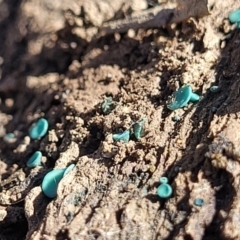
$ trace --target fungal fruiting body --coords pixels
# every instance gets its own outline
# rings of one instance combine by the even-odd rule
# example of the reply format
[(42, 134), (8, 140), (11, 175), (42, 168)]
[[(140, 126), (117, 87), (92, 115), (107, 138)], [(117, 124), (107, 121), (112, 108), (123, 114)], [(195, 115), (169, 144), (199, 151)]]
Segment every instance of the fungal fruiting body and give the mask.
[(145, 131), (144, 130), (144, 125), (147, 120), (145, 119), (143, 119), (134, 124), (133, 129), (134, 135), (138, 141), (142, 136), (143, 136)]
[(42, 153), (40, 151), (36, 151), (30, 158), (27, 162), (27, 166), (31, 168), (38, 166), (42, 165), (41, 164), (42, 157)]
[(56, 197), (58, 185), (59, 183), (65, 175), (69, 173), (75, 166), (76, 165), (72, 164), (68, 167), (63, 169), (55, 169), (46, 174), (44, 178), (43, 179), (41, 187), (43, 192), (47, 197), (52, 198)]
[(39, 139), (43, 137), (47, 132), (48, 128), (48, 121), (44, 118), (40, 118), (36, 123), (32, 125), (29, 131), (29, 134), (32, 139)]
[(116, 141), (122, 141), (126, 143), (129, 141), (130, 137), (130, 132), (131, 131), (127, 130), (121, 133), (119, 133), (113, 134), (113, 140)]
[(172, 188), (168, 183), (168, 179), (165, 177), (161, 177), (160, 179), (160, 183), (161, 183), (159, 187), (157, 189), (157, 195), (161, 198), (167, 198), (171, 196), (172, 192)]
[(240, 9), (239, 9), (232, 11), (229, 15), (229, 21), (232, 23), (237, 23), (237, 28), (240, 28)]
[(204, 204), (204, 200), (202, 198), (198, 198), (194, 200), (194, 205), (199, 206), (203, 206)]
[(171, 101), (169, 101), (168, 105), (167, 103), (167, 107), (171, 110), (175, 110), (179, 108), (185, 107), (190, 102), (195, 102), (199, 100), (200, 99), (199, 95), (196, 94), (192, 92), (192, 90), (191, 86), (187, 85), (185, 86), (184, 86), (177, 91), (173, 93), (173, 97)]
[(103, 113), (107, 115), (108, 114), (114, 109), (114, 106), (112, 97), (109, 97), (103, 101), (101, 105), (102, 111)]

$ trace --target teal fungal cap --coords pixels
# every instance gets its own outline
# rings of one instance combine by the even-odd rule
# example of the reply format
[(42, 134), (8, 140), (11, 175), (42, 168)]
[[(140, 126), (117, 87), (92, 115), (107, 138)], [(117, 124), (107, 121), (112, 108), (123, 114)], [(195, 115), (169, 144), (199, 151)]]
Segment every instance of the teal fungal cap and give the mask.
[(131, 131), (127, 130), (121, 133), (113, 134), (113, 140), (116, 141), (122, 141), (126, 143), (129, 141), (130, 137), (130, 132)]
[(138, 141), (142, 136), (143, 136), (145, 132), (144, 129), (144, 125), (147, 120), (145, 119), (140, 120), (139, 122), (135, 123), (133, 127), (134, 135)]
[(41, 187), (42, 185), (42, 190), (45, 195), (50, 198), (52, 198), (56, 197), (57, 193), (57, 191), (58, 185), (61, 180), (63, 177), (65, 170), (66, 169), (55, 169), (46, 174), (44, 178)]
[(42, 153), (40, 151), (36, 151), (30, 158), (27, 162), (27, 167), (33, 168), (37, 166), (40, 166), (41, 164), (42, 157)]
[(166, 177), (161, 177), (160, 179), (160, 183), (165, 184), (169, 183), (168, 182), (168, 178)]
[(198, 198), (194, 200), (194, 205), (199, 206), (203, 206), (204, 204), (204, 200), (202, 198)]
[(5, 135), (3, 139), (5, 142), (13, 142), (13, 141), (15, 137), (14, 133), (9, 133)]
[(103, 101), (101, 105), (102, 111), (103, 113), (107, 115), (108, 114), (114, 109), (114, 106), (112, 97), (109, 97), (107, 98)]
[(48, 128), (48, 121), (44, 118), (40, 118), (36, 123), (32, 125), (29, 131), (29, 134), (32, 139), (39, 139), (43, 137), (47, 132)]
[(185, 107), (190, 102), (194, 102), (198, 101), (200, 97), (196, 94), (192, 92), (192, 90), (191, 86), (187, 85), (179, 89), (178, 91), (174, 92), (173, 96), (173, 100), (168, 103), (167, 107), (171, 110), (175, 110), (179, 108)]
[(47, 196), (47, 197), (52, 198), (56, 197), (58, 185), (62, 178), (68, 173), (72, 170), (75, 165), (73, 164), (72, 163), (69, 167), (62, 169), (55, 169), (46, 174), (42, 182), (42, 185), (41, 185), (43, 193)]
[(211, 109), (211, 110), (213, 113), (217, 112), (217, 107), (213, 106)]
[(172, 118), (173, 121), (180, 121), (180, 117), (178, 115), (174, 115)]
[(161, 183), (159, 187), (157, 189), (157, 195), (161, 198), (167, 198), (171, 196), (172, 192), (172, 188), (168, 183), (168, 179), (166, 177), (162, 177), (161, 179), (160, 177), (160, 183)]
[(210, 91), (214, 93), (219, 91), (219, 87), (217, 86), (212, 86), (211, 88), (210, 86)]
[(240, 21), (240, 9), (236, 9), (238, 10), (232, 11), (229, 15), (229, 21), (232, 23), (238, 23), (239, 25)]
[(70, 165), (66, 168), (63, 176), (67, 175), (75, 166), (75, 164), (72, 164)]

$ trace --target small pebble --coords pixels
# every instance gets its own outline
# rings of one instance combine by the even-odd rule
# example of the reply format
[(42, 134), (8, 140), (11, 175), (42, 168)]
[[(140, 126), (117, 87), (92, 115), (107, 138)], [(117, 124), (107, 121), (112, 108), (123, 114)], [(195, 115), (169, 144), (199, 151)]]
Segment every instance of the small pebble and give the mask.
[(179, 108), (185, 107), (187, 106), (189, 102), (194, 102), (199, 101), (200, 97), (200, 96), (195, 93), (192, 92), (192, 89), (190, 85), (186, 85), (182, 87), (175, 92), (173, 93), (173, 97), (171, 101), (168, 102), (167, 107), (171, 110), (175, 110)]
[(179, 166), (175, 166), (174, 169), (175, 172), (179, 172), (180, 168)]
[(129, 38), (134, 38), (136, 34), (135, 30), (131, 29), (129, 29), (127, 33), (127, 34)]
[(9, 98), (5, 100), (5, 102), (6, 106), (10, 108), (11, 107), (14, 105), (14, 100)]

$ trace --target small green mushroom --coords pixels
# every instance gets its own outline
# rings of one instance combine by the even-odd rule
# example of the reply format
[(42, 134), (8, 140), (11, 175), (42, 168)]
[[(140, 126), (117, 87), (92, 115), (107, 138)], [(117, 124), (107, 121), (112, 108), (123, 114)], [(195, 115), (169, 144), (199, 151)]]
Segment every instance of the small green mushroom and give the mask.
[(75, 166), (75, 164), (72, 164), (70, 165), (66, 168), (63, 176), (67, 175)]
[(144, 129), (144, 125), (146, 121), (146, 119), (143, 119), (139, 121), (140, 122), (135, 123), (133, 127), (134, 135), (138, 141), (142, 136), (143, 136), (145, 132)]
[(240, 9), (239, 9), (232, 11), (229, 15), (229, 21), (232, 23), (237, 23), (239, 26), (240, 20)]
[(211, 86), (210, 89), (210, 91), (214, 93), (219, 91), (219, 87), (217, 86)]
[(168, 183), (168, 178), (164, 177), (161, 177), (160, 179), (160, 183), (161, 183), (157, 190), (157, 195), (161, 198), (167, 198), (171, 196), (172, 192), (172, 188)]
[(39, 139), (43, 137), (47, 132), (48, 128), (48, 121), (44, 118), (40, 118), (36, 123), (32, 125), (29, 131), (29, 134), (32, 139)]
[(101, 105), (102, 111), (105, 115), (109, 114), (114, 108), (116, 106), (114, 106), (112, 97), (109, 97), (107, 98), (103, 101)]
[(180, 121), (180, 117), (178, 115), (174, 115), (172, 118), (173, 121)]
[(4, 136), (3, 140), (8, 143), (10, 143), (15, 142), (16, 138), (15, 140), (15, 134), (13, 133), (8, 133)]
[(69, 167), (62, 169), (55, 169), (46, 174), (42, 182), (42, 185), (41, 185), (43, 193), (47, 196), (47, 197), (52, 198), (56, 197), (58, 185), (61, 180), (67, 173), (73, 169), (75, 165), (73, 164), (72, 163)]
[(229, 20), (231, 23), (235, 23), (238, 25), (235, 27), (240, 28), (240, 9), (238, 9), (233, 11), (229, 14)]
[(30, 158), (27, 162), (27, 166), (31, 168), (33, 168), (37, 166), (40, 166), (41, 164), (42, 157), (42, 153), (40, 151), (36, 151)]
[(130, 132), (131, 131), (127, 130), (121, 133), (119, 133), (113, 134), (113, 140), (116, 141), (122, 141), (126, 143), (129, 141), (130, 137)]
[(173, 93), (173, 100), (168, 103), (167, 107), (171, 110), (175, 110), (179, 108), (185, 107), (190, 102), (195, 102), (199, 100), (200, 99), (199, 95), (196, 94), (192, 92), (192, 90), (191, 86), (187, 85), (185, 86), (184, 86), (177, 91)]
[(202, 198), (198, 198), (194, 200), (194, 205), (199, 206), (200, 206), (200, 207), (204, 205), (204, 200)]

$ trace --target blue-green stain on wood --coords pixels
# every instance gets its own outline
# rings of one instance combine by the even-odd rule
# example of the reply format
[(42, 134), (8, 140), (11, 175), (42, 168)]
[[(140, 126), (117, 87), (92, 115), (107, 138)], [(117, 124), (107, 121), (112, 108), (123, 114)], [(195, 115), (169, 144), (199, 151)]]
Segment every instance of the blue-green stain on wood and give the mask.
[(127, 130), (121, 133), (119, 133), (113, 134), (113, 140), (116, 141), (122, 141), (126, 143), (129, 141), (130, 137), (130, 132), (131, 131)]
[(47, 133), (48, 129), (48, 121), (44, 118), (40, 118), (36, 123), (32, 125), (29, 131), (29, 134), (32, 139), (39, 139), (41, 138)]

